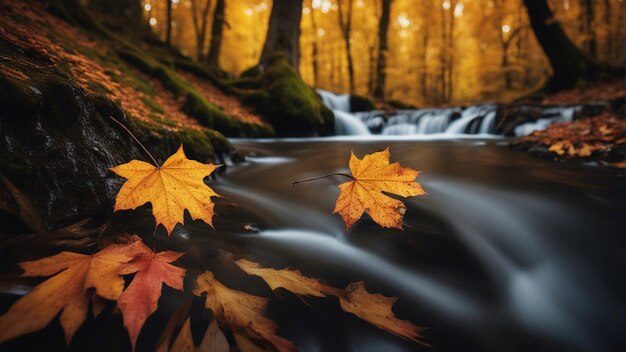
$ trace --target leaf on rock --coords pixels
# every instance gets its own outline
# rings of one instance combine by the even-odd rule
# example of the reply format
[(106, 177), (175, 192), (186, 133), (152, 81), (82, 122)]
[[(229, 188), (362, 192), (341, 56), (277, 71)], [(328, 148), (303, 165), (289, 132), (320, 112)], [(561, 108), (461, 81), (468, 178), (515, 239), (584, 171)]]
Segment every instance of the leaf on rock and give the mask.
[(92, 255), (87, 255), (70, 252), (64, 252), (38, 260), (19, 263), (24, 272), (23, 276), (54, 276), (33, 288), (28, 294), (14, 303), (4, 315), (0, 316), (0, 343), (8, 340), (43, 328), (61, 311), (60, 321), (65, 333), (65, 339), (68, 345), (74, 334), (86, 318), (92, 292), (105, 299), (112, 300), (117, 300), (120, 296), (124, 287), (124, 281), (120, 274), (120, 269), (123, 264), (133, 259), (138, 249), (138, 241), (130, 244), (120, 245), (111, 245)]
[(113, 172), (127, 179), (117, 195), (114, 211), (134, 209), (150, 201), (157, 226), (162, 223), (169, 235), (177, 223), (183, 223), (185, 209), (187, 209), (194, 220), (200, 219), (212, 226), (212, 220), (214, 213), (214, 204), (210, 198), (220, 196), (204, 183), (204, 178), (210, 175), (218, 166), (211, 164), (205, 164), (187, 159), (181, 146), (177, 152), (168, 158), (161, 167), (137, 160), (111, 168)]
[(211, 272), (205, 272), (199, 275), (196, 282), (197, 286), (193, 293), (198, 296), (206, 293), (205, 307), (213, 311), (216, 318), (231, 329), (235, 333), (243, 334), (253, 339), (258, 339), (266, 341), (275, 347), (279, 352), (288, 351), (295, 351), (296, 349), (292, 342), (276, 335), (277, 326), (275, 322), (262, 315), (269, 299), (252, 295), (239, 291), (228, 288), (215, 279)]
[(342, 290), (326, 285), (316, 279), (305, 276), (298, 270), (286, 269), (278, 270), (270, 268), (263, 268), (257, 263), (249, 261), (245, 259), (239, 259), (236, 263), (246, 274), (260, 276), (269, 286), (273, 291), (280, 287), (299, 295), (307, 296), (324, 297), (328, 295), (338, 295)]
[(384, 330), (401, 337), (426, 345), (421, 339), (421, 329), (410, 322), (396, 318), (392, 310), (392, 306), (396, 302), (397, 298), (393, 297), (387, 297), (380, 294), (370, 294), (365, 288), (364, 282), (360, 281), (348, 285), (345, 296), (339, 297), (341, 306), (344, 311), (349, 312), (370, 323)]
[(412, 169), (401, 167), (399, 163), (389, 164), (390, 158), (389, 147), (386, 150), (367, 155), (361, 160), (352, 153), (349, 164), (353, 180), (339, 185), (341, 191), (336, 203), (334, 213), (339, 213), (343, 219), (348, 230), (366, 211), (379, 226), (402, 229), (402, 219), (407, 207), (400, 201), (383, 194), (384, 192), (406, 197), (426, 194), (420, 184), (414, 181), (420, 172)]
[(144, 244), (139, 243), (139, 253), (132, 261), (122, 265), (120, 273), (124, 275), (136, 273), (131, 283), (121, 295), (118, 301), (118, 305), (123, 315), (124, 324), (128, 331), (133, 349), (140, 331), (148, 317), (156, 311), (162, 288), (162, 283), (178, 290), (183, 290), (183, 281), (186, 270), (170, 264), (180, 258), (185, 253), (169, 251), (155, 253)]

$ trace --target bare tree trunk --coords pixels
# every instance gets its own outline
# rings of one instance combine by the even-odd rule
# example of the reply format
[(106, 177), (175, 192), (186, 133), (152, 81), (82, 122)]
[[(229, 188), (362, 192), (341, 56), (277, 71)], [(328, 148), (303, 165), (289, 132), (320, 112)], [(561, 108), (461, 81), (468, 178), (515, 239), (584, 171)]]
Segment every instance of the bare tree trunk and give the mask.
[(350, 39), (351, 31), (353, 2), (352, 0), (348, 0), (348, 7), (345, 21), (343, 11), (342, 0), (338, 0), (337, 4), (338, 6), (338, 15), (339, 23), (342, 34), (344, 40), (346, 51), (346, 56), (348, 69), (349, 79), (349, 88), (351, 93), (355, 92), (354, 77), (354, 70), (352, 57), (351, 52), (351, 46)]
[(589, 81), (594, 81), (606, 77), (601, 77), (608, 71), (603, 69), (595, 62), (586, 57), (571, 41), (567, 36), (559, 23), (554, 20), (554, 15), (546, 0), (523, 0), (535, 35), (547, 57), (551, 65), (553, 71), (553, 75), (546, 85), (546, 91), (552, 91), (562, 89), (572, 88)]
[(299, 59), (299, 48), (300, 26), (302, 11), (302, 0), (282, 0), (273, 2), (266, 39), (259, 63), (261, 69), (265, 68), (273, 54), (280, 52), (284, 53), (288, 61), (294, 68), (298, 69)]
[(379, 40), (376, 80), (375, 87), (373, 93), (374, 96), (380, 99), (385, 99), (386, 59), (388, 48), (388, 32), (392, 0), (382, 0), (382, 10), (379, 25)]
[[(427, 100), (427, 56), (429, 41), (429, 27), (427, 23), (421, 26), (422, 34), (422, 52), (421, 61), (420, 84), (420, 91), (423, 101), (426, 102)], [(430, 0), (424, 0), (422, 3), (422, 9), (421, 14), (423, 18), (427, 18), (427, 16), (432, 12), (432, 8)]]
[(208, 65), (212, 68), (219, 69), (219, 58), (222, 40), (223, 29), (225, 22), (225, 0), (217, 0), (213, 18), (211, 33), (211, 37), (209, 50), (208, 57)]
[(167, 0), (167, 4), (166, 25), (166, 44), (171, 47), (171, 42), (172, 22), (172, 0)]
[(206, 36), (206, 29), (208, 21), (208, 13), (211, 6), (211, 0), (206, 0), (205, 4), (200, 10), (200, 18), (198, 13), (199, 7), (199, 0), (191, 0), (191, 4), (192, 22), (194, 27), (194, 31), (196, 36), (196, 54), (199, 61), (203, 59), (204, 53), (204, 48)]
[(605, 59), (609, 61), (613, 59), (613, 42), (612, 44), (613, 38), (612, 33), (613, 29), (612, 26), (611, 9), (611, 5), (610, 0), (604, 0), (604, 22), (607, 27), (606, 42), (606, 51), (607, 55)]
[(315, 16), (315, 10), (312, 5), (310, 11), (312, 27), (314, 35), (314, 38), (312, 44), (312, 61), (313, 69), (314, 87), (318, 87), (319, 83), (319, 64), (318, 59), (317, 30), (318, 32)]
[(374, 90), (375, 87), (374, 87), (376, 79), (375, 74), (376, 76), (376, 51), (375, 53), (376, 48), (374, 46), (370, 46), (369, 49), (369, 62), (368, 83), (368, 93), (372, 94)]
[(593, 0), (581, 0), (580, 5), (584, 12), (580, 19), (581, 29), (581, 33), (584, 33), (585, 38), (583, 46), (586, 53), (592, 58), (596, 58), (597, 54), (596, 45), (596, 41), (594, 28), (594, 17), (595, 17), (593, 5)]

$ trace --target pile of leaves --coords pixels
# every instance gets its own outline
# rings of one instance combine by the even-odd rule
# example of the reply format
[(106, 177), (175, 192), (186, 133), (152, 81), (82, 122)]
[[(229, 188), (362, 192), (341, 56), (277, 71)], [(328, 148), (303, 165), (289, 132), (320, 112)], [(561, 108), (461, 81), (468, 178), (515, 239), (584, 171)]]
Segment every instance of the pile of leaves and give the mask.
[(529, 135), (517, 139), (511, 143), (511, 148), (532, 152), (539, 151), (541, 156), (556, 160), (579, 159), (592, 159), (597, 160), (606, 165), (621, 168), (626, 167), (624, 150), (626, 146), (626, 120), (610, 113), (604, 113), (597, 116), (569, 122), (554, 123), (544, 130), (535, 131)]
[[(158, 251), (149, 247), (136, 235), (117, 234), (117, 243), (102, 246), (96, 253), (63, 252), (36, 260), (18, 263), (24, 277), (48, 277), (10, 307), (0, 318), (0, 343), (44, 328), (58, 315), (68, 345), (91, 311), (94, 316), (101, 315), (106, 305), (115, 304), (122, 316), (133, 350), (145, 322), (157, 310), (163, 284), (179, 291), (185, 291), (184, 282), (190, 271), (180, 266), (179, 260), (186, 253), (175, 251)], [(186, 291), (188, 295), (201, 297), (214, 316), (199, 345), (193, 341), (188, 307), (184, 305), (173, 315), (155, 349), (159, 351), (229, 351), (232, 343), (241, 351), (296, 351), (295, 343), (277, 335), (278, 325), (265, 314), (269, 299), (231, 288), (219, 281), (211, 270), (203, 269), (195, 276), (193, 288)], [(214, 211), (213, 197), (220, 197), (203, 180), (220, 166), (188, 160), (182, 147), (160, 166), (152, 156), (153, 164), (137, 160), (112, 168), (113, 172), (127, 179), (116, 197), (115, 211), (133, 209), (151, 202), (156, 228), (162, 225), (169, 235), (179, 224), (183, 225), (185, 210), (195, 219), (199, 219), (212, 226)], [(402, 167), (397, 163), (390, 164), (390, 153), (388, 149), (358, 159), (353, 153), (349, 163), (351, 174), (340, 174), (352, 180), (339, 185), (341, 192), (334, 210), (344, 218), (347, 229), (366, 212), (381, 226), (401, 228), (406, 206), (400, 201), (387, 196), (383, 192), (409, 197), (426, 193), (415, 180), (418, 171)], [(422, 328), (396, 317), (392, 309), (396, 298), (368, 292), (363, 281), (352, 282), (344, 288), (337, 288), (290, 268), (279, 269), (269, 268), (243, 258), (232, 262), (246, 275), (260, 277), (272, 290), (285, 289), (300, 297), (335, 297), (343, 311), (354, 315), (394, 335), (426, 345), (421, 334)], [(174, 339), (175, 325), (182, 321), (182, 327)], [(223, 331), (230, 331), (230, 342)]]

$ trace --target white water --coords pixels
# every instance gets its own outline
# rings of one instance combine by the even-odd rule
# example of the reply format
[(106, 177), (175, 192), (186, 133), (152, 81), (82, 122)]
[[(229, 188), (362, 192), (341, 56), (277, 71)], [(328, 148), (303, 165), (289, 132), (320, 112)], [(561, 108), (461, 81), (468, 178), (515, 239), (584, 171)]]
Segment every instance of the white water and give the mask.
[[(400, 110), (389, 116), (385, 116), (383, 111), (375, 111), (355, 113), (350, 113), (350, 94), (335, 94), (329, 91), (317, 90), (325, 105), (335, 113), (335, 134), (339, 136), (345, 135), (352, 136), (377, 135), (398, 136), (430, 135), (434, 134), (457, 138), (462, 135), (497, 135), (498, 133), (495, 126), (498, 106), (491, 104), (476, 105), (465, 108), (460, 107), (407, 110)], [(576, 113), (581, 109), (578, 105), (568, 107), (553, 107), (544, 109), (540, 117), (535, 121), (527, 122), (515, 127), (514, 131), (516, 136), (528, 135), (534, 131), (544, 129), (554, 122), (572, 121)]]

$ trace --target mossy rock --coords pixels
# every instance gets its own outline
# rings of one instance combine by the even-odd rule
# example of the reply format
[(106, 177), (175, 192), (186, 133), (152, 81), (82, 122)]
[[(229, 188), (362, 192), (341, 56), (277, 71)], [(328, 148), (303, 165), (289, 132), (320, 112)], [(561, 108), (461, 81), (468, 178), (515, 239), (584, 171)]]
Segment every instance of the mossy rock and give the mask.
[(350, 112), (362, 112), (376, 110), (376, 106), (373, 100), (365, 96), (354, 94), (350, 94)]
[[(205, 99), (192, 85), (167, 67), (148, 56), (131, 49), (121, 49), (116, 52), (122, 59), (145, 73), (156, 77), (163, 85), (168, 90), (172, 92), (178, 97), (184, 97), (185, 101), (183, 107), (184, 112), (197, 119), (199, 123), (208, 128), (217, 130), (227, 136), (236, 137), (264, 137), (273, 135), (273, 132), (269, 126), (254, 126), (250, 124), (243, 123), (229, 116), (219, 107)], [(203, 72), (200, 68), (193, 65), (186, 65), (187, 68), (195, 67), (194, 72)], [(207, 78), (211, 75), (207, 72), (205, 72)]]
[(334, 118), (331, 111), (325, 108), (320, 99), (312, 88), (306, 85), (299, 76), (295, 69), (291, 66), (283, 56), (276, 55), (260, 77), (262, 91), (258, 91), (247, 94), (244, 98), (244, 102), (253, 105), (274, 127), (279, 136), (307, 136), (319, 134), (328, 134), (332, 133)]

